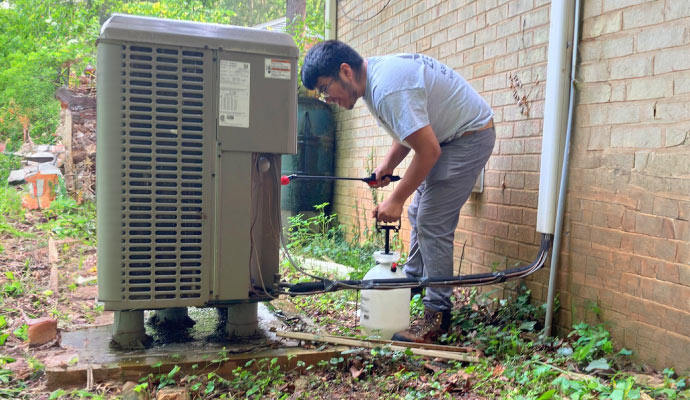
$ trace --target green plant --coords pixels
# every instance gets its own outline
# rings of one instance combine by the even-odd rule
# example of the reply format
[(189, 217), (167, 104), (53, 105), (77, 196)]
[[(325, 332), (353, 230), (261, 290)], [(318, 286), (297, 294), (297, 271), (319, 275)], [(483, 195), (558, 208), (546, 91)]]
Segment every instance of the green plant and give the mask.
[(603, 355), (611, 354), (613, 350), (613, 346), (610, 340), (610, 334), (606, 328), (601, 324), (593, 326), (585, 323), (580, 323), (573, 326), (573, 331), (567, 336), (574, 339), (572, 358), (578, 362), (591, 362)]
[(28, 325), (26, 324), (22, 324), (21, 326), (13, 331), (13, 334), (18, 338), (24, 341), (28, 341)]
[(287, 247), (292, 252), (301, 256), (323, 260), (328, 260), (351, 267), (352, 271), (350, 275), (352, 279), (361, 279), (368, 270), (374, 265), (373, 252), (378, 249), (371, 244), (367, 245), (347, 241), (341, 227), (337, 222), (336, 214), (327, 215), (325, 212), (328, 202), (314, 206), (318, 213), (311, 217), (306, 218), (302, 213), (289, 218), (290, 241)]
[(3, 297), (17, 297), (21, 296), (24, 292), (24, 287), (21, 281), (16, 277), (12, 271), (5, 271), (4, 275), (9, 280), (3, 284), (1, 291)]
[(22, 206), (21, 197), (21, 193), (18, 189), (7, 185), (7, 179), (11, 170), (18, 169), (21, 165), (19, 157), (5, 155), (0, 152), (0, 234), (5, 233), (9, 233), (17, 237), (22, 234), (10, 223), (14, 221), (23, 221), (25, 218), (25, 212)]
[(49, 208), (44, 210), (44, 215), (49, 221), (42, 225), (43, 230), (49, 231), (59, 238), (76, 238), (90, 244), (95, 244), (95, 231), (96, 227), (95, 218), (95, 204), (92, 202), (86, 202), (82, 204), (78, 204), (75, 200), (67, 195), (65, 190), (60, 189), (56, 198), (51, 204)]
[(74, 82), (88, 64), (93, 64), (94, 42), (98, 34), (100, 13), (106, 12), (110, 0), (95, 0), (87, 2), (57, 1), (9, 0), (6, 7), (0, 8), (0, 39), (3, 44), (0, 55), (0, 139), (10, 138), (13, 143), (21, 143), (28, 134), (38, 143), (47, 143), (53, 140), (52, 134), (58, 122), (60, 105), (54, 96), (56, 87)]

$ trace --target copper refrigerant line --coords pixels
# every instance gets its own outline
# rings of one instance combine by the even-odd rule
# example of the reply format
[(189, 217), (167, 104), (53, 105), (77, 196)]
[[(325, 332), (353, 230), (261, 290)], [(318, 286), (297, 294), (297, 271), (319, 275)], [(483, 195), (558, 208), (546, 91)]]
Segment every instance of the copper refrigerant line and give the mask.
[[(480, 286), (501, 283), (511, 280), (527, 277), (543, 267), (552, 245), (553, 235), (549, 234), (542, 234), (540, 248), (535, 260), (528, 265), (490, 273), (462, 275), (436, 278), (405, 278), (361, 280), (333, 280), (310, 274), (298, 266), (292, 259), (283, 240), (283, 249), (291, 264), (299, 271), (317, 280), (310, 282), (302, 282), (294, 284), (282, 283), (278, 286), (285, 290), (280, 294), (297, 295), (307, 295), (344, 290), (389, 290), (393, 289), (456, 286)], [(295, 174), (281, 177), (281, 184), (286, 185), (296, 179), (349, 180), (356, 180), (365, 182), (371, 186), (377, 181), (374, 173), (369, 178), (351, 178), (327, 176), (311, 176)], [(385, 254), (389, 253), (390, 230), (399, 231), (400, 225), (381, 224), (377, 223), (377, 231), (385, 230), (386, 240)], [(399, 176), (386, 175), (383, 179), (390, 178), (392, 182), (400, 180)]]

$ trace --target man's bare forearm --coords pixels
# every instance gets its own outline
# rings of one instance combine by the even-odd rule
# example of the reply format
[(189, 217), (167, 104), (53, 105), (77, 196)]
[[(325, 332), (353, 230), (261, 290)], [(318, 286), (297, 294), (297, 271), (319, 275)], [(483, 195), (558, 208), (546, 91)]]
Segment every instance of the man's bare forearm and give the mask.
[(394, 142), (394, 143), (385, 157), (383, 163), (386, 169), (393, 170), (401, 163), (410, 152), (410, 148), (407, 147), (398, 142)]

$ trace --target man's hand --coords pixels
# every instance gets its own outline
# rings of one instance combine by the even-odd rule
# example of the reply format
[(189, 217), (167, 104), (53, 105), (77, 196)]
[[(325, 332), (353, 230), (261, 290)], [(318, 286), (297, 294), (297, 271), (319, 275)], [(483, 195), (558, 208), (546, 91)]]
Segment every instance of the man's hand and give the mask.
[(375, 208), (372, 212), (372, 217), (377, 219), (379, 221), (388, 223), (395, 222), (401, 219), (403, 208), (404, 202), (401, 203), (396, 201), (392, 198), (389, 198)]
[(371, 183), (369, 187), (377, 188), (384, 187), (390, 184), (391, 182), (390, 178), (381, 179), (382, 177), (393, 174), (393, 168), (388, 168), (385, 164), (381, 164), (376, 168), (374, 172), (376, 179), (375, 183)]

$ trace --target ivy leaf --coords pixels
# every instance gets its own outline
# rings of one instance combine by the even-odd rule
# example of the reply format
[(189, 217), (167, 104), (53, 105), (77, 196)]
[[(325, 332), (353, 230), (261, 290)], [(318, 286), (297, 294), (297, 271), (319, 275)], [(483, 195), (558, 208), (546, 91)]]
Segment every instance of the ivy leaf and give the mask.
[(556, 389), (552, 389), (542, 394), (537, 400), (547, 400), (552, 398), (556, 392)]
[(560, 347), (557, 352), (558, 355), (566, 356), (567, 357), (572, 355), (573, 353), (573, 352), (572, 348), (565, 346), (564, 347)]
[(533, 331), (536, 324), (536, 321), (528, 321), (530, 322), (526, 322), (522, 323), (519, 329), (525, 331)]
[(58, 399), (67, 393), (66, 392), (66, 391), (62, 389), (59, 389), (52, 392), (51, 393), (49, 397), (49, 400), (53, 400)]
[(608, 362), (605, 358), (601, 358), (593, 361), (584, 369), (588, 372), (592, 372), (591, 371), (596, 369), (605, 370), (610, 369), (610, 366)]
[(625, 394), (623, 390), (621, 389), (616, 389), (611, 393), (610, 398), (612, 400), (624, 400)]

